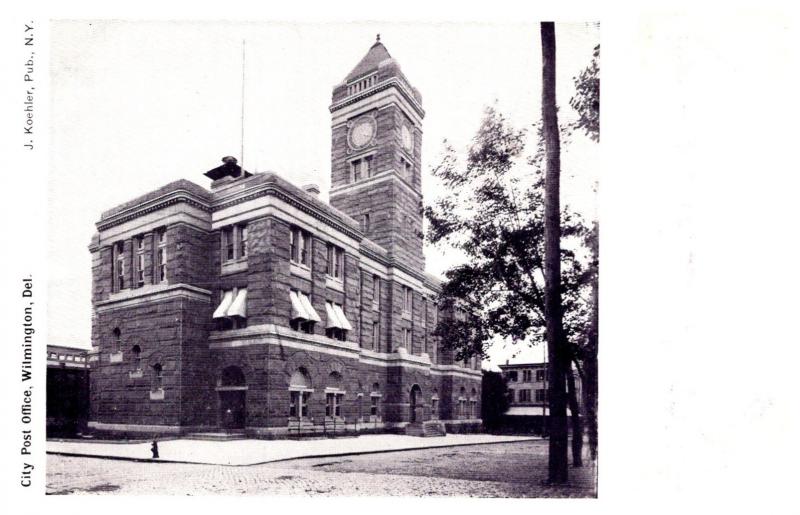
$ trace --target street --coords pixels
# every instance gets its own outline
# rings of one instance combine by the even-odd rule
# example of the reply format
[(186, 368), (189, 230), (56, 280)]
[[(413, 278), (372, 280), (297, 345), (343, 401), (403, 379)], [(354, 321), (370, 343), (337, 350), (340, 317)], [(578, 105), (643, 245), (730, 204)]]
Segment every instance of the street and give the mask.
[(294, 460), (253, 466), (227, 466), (139, 462), (47, 455), (47, 494), (163, 494), (186, 495), (221, 494), (363, 496), (461, 496), (484, 497), (594, 497), (596, 494), (593, 467), (571, 468), (571, 482), (570, 486), (552, 487), (541, 485), (547, 474), (547, 441), (529, 441), (512, 443), (441, 448), (339, 457)]

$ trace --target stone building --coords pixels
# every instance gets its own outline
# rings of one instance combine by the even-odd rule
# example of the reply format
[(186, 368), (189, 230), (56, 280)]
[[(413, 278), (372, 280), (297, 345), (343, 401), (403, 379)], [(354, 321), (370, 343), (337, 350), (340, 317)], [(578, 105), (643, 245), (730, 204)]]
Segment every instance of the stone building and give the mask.
[(299, 188), (273, 173), (248, 173), (231, 156), (205, 174), (212, 181), (209, 190), (182, 179), (102, 213), (92, 242), (93, 298), (91, 401), (90, 427), (102, 431), (180, 433), (228, 429), (264, 436), (336, 431), (406, 431), (417, 434), (445, 427), (449, 430), (479, 427), (481, 376), (479, 361), (460, 362), (431, 335), (439, 317), (453, 315), (437, 308), (438, 279), (424, 272), (422, 222), (421, 139), (424, 114), (421, 98), (379, 39), (332, 93), (331, 203), (322, 202), (315, 184)]
[(89, 415), (89, 366), (87, 350), (73, 347), (54, 345), (47, 345), (46, 410), (46, 432), (48, 437), (61, 436), (75, 436), (85, 430)]

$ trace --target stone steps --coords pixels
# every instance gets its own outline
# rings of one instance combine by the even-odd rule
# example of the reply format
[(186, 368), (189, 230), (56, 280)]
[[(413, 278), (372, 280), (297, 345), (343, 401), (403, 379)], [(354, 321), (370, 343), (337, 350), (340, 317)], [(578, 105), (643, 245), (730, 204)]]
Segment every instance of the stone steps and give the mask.
[(214, 432), (192, 433), (185, 435), (185, 438), (194, 440), (217, 441), (229, 441), (246, 439), (246, 434), (242, 431), (236, 431), (234, 432)]
[(410, 436), (427, 437), (446, 436), (446, 431), (443, 423), (438, 421), (426, 421), (419, 423), (412, 423), (406, 426), (406, 435)]

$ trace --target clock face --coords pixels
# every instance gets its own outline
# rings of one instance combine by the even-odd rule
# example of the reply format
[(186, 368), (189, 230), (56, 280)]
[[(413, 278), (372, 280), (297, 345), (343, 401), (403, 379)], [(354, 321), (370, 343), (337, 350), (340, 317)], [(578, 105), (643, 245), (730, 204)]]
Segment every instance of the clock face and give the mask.
[(350, 139), (351, 143), (354, 148), (360, 148), (366, 146), (373, 138), (375, 131), (374, 122), (368, 117), (357, 122), (350, 130)]
[(401, 129), (401, 134), (403, 147), (408, 151), (412, 150), (413, 141), (412, 140), (412, 136), (410, 131), (406, 125), (403, 125)]

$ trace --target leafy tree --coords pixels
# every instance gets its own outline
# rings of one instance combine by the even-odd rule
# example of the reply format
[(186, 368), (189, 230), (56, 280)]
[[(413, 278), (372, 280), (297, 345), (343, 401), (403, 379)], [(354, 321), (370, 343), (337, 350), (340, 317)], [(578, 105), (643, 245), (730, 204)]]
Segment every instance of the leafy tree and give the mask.
[[(588, 280), (591, 286), (590, 305), (590, 318), (583, 346), (578, 348), (578, 358), (584, 365), (582, 377), (584, 386), (583, 391), (590, 451), (592, 459), (597, 459), (597, 417), (598, 371), (597, 354), (598, 350), (599, 278), (599, 224), (596, 220), (591, 230), (585, 235), (585, 244), (590, 250), (590, 259), (588, 269)], [(570, 105), (578, 112), (578, 118), (571, 128), (584, 131), (593, 141), (600, 142), (600, 44), (594, 48), (592, 59), (589, 64), (574, 80), (576, 93), (570, 100)]]
[[(444, 158), (432, 171), (441, 180), (447, 193), (425, 209), (428, 225), (428, 239), (433, 243), (453, 248), (465, 255), (465, 262), (446, 271), (440, 301), (443, 309), (462, 308), (463, 316), (452, 318), (442, 317), (435, 330), (445, 346), (454, 349), (458, 361), (473, 355), (484, 355), (496, 336), (527, 345), (545, 341), (546, 325), (544, 314), (544, 150), (539, 123), (530, 131), (514, 129), (495, 108), (486, 108), (482, 123), (462, 164), (452, 146), (446, 145)], [(561, 297), (563, 305), (563, 337), (571, 349), (580, 345), (585, 337), (589, 309), (585, 300), (589, 297), (584, 240), (587, 230), (578, 215), (564, 209), (561, 214)], [(527, 154), (525, 149), (536, 134), (534, 154)]]
[(575, 95), (571, 98), (569, 103), (578, 114), (578, 119), (574, 122), (573, 127), (582, 130), (594, 141), (599, 141), (600, 137), (600, 78), (599, 71), (600, 45), (596, 45), (590, 63), (574, 80), (576, 91)]
[(482, 380), (481, 416), (485, 427), (490, 431), (498, 429), (501, 425), (503, 416), (508, 409), (509, 405), (508, 389), (505, 379), (502, 374), (497, 372), (484, 370)]

